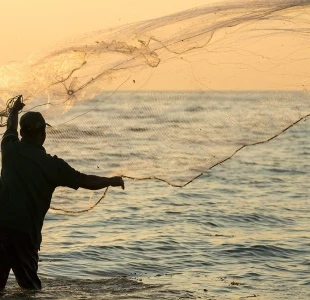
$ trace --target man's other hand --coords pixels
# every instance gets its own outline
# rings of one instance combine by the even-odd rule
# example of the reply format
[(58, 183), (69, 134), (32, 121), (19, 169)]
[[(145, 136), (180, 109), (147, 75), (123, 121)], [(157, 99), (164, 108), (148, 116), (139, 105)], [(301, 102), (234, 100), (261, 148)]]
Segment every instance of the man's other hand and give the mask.
[(111, 177), (110, 180), (110, 185), (114, 187), (119, 186), (121, 186), (123, 190), (125, 189), (124, 182), (122, 178), (123, 177), (116, 176), (115, 177)]

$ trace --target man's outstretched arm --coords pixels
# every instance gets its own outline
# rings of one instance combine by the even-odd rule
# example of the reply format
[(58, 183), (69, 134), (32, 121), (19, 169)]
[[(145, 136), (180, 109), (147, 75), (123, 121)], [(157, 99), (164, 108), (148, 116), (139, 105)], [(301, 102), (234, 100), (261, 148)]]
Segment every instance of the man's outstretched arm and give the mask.
[(21, 102), (21, 97), (19, 97), (15, 102), (12, 108), (11, 109), (7, 122), (7, 130), (13, 131), (17, 131), (18, 125), (18, 114), (21, 109), (25, 106), (25, 104)]
[(80, 187), (83, 188), (91, 190), (97, 190), (110, 186), (121, 186), (123, 190), (124, 188), (124, 182), (122, 178), (117, 176), (113, 177), (102, 177), (93, 175), (89, 175), (81, 174), (81, 177), (79, 183)]

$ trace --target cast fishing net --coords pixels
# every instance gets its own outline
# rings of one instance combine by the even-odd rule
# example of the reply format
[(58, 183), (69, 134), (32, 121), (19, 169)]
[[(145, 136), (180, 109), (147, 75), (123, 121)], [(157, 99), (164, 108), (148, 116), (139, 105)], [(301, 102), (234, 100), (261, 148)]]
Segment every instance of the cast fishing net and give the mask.
[[(1, 121), (4, 125), (7, 113), (7, 100), (18, 94), (23, 94), (26, 106), (24, 111), (34, 110), (41, 112), (52, 127), (47, 129), (47, 139), (45, 145), (48, 153), (56, 154), (81, 172), (105, 176), (119, 175), (136, 180), (149, 179), (158, 179), (175, 186), (184, 186), (210, 169), (230, 158), (243, 147), (268, 141), (310, 114), (309, 78), (310, 74), (310, 2), (305, 0), (274, 1), (261, 1), (229, 2), (224, 4), (196, 8), (167, 16), (92, 33), (64, 44), (58, 49), (31, 61), (3, 65), (0, 69), (0, 85)], [(100, 197), (97, 193), (88, 204), (89, 192), (80, 189), (75, 193), (67, 189), (61, 190), (54, 195), (53, 204), (55, 208), (84, 210), (91, 208)]]

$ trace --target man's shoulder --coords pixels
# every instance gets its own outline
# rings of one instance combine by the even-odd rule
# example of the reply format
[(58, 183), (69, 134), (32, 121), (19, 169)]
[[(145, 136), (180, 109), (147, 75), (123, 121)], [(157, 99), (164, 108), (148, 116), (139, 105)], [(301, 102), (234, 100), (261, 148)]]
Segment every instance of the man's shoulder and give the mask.
[(55, 167), (59, 169), (60, 168), (65, 168), (69, 166), (69, 165), (64, 159), (60, 158), (56, 155), (52, 155), (47, 153), (48, 154), (46, 154), (49, 161), (54, 168), (55, 168)]
[(64, 162), (64, 160), (60, 158), (56, 155), (52, 155), (47, 153), (46, 156), (47, 154), (48, 159), (52, 160), (51, 161), (56, 163), (58, 162), (62, 163), (60, 162)]
[(54, 172), (51, 170), (50, 174), (54, 174), (57, 178), (57, 186), (66, 186), (74, 189), (78, 189), (79, 187), (79, 180), (81, 173), (76, 170), (67, 162), (64, 159), (60, 158), (56, 155), (51, 156), (50, 154), (47, 154), (52, 164), (51, 165), (51, 169), (52, 167)]

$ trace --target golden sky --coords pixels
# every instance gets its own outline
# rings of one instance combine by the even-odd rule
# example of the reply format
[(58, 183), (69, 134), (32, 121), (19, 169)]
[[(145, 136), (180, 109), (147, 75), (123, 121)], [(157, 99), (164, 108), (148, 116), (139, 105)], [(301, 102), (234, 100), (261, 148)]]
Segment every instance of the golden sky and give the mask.
[(1, 50), (0, 65), (11, 61), (24, 60), (34, 53), (39, 53), (67, 39), (93, 31), (158, 17), (209, 3), (213, 3), (215, 0), (158, 0), (154, 1), (136, 0), (114, 0), (110, 1), (98, 0), (19, 0), (1, 0), (0, 5), (0, 32)]
[[(151, 79), (145, 84), (141, 80), (141, 85), (136, 84), (134, 88), (149, 89), (219, 90), (268, 89), (308, 89), (310, 62), (308, 55), (310, 48), (309, 38), (297, 30), (291, 31), (292, 24), (297, 24), (301, 29), (307, 22), (308, 14), (303, 15), (299, 10), (295, 15), (281, 15), (278, 20), (271, 23), (262, 23), (251, 22), (241, 25), (236, 32), (234, 27), (221, 29), (212, 39), (213, 45), (199, 54), (184, 56), (184, 62), (177, 61), (177, 67), (174, 61), (161, 62), (160, 66), (152, 70)], [(0, 33), (1, 49), (0, 66), (13, 61), (25, 61), (36, 54), (48, 53), (50, 49), (54, 50), (68, 40), (83, 36), (91, 32), (144, 20), (156, 18), (199, 6), (217, 3), (224, 4), (225, 0), (159, 0), (155, 1), (135, 0), (115, 0), (111, 1), (95, 0), (0, 0)], [(279, 34), (270, 34), (269, 29), (274, 26), (285, 30)], [(260, 32), (264, 34), (261, 38), (253, 40), (250, 32)], [(297, 15), (301, 18), (298, 22), (294, 19)], [(291, 17), (295, 22), (287, 22)], [(175, 70), (172, 77), (171, 70)]]

